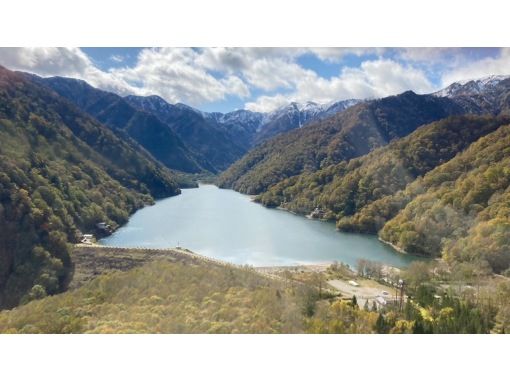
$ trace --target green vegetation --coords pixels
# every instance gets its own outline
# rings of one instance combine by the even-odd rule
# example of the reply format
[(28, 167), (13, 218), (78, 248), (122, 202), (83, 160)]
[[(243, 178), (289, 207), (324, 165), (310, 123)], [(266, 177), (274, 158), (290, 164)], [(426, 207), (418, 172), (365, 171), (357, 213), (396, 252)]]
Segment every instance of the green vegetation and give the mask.
[[(323, 210), (325, 219), (340, 220), (339, 227), (344, 230), (349, 230), (348, 224), (340, 219), (353, 215), (368, 204), (405, 188), (408, 184), (437, 166), (449, 160), (479, 138), (510, 122), (508, 117), (495, 118), (491, 117), (456, 116), (447, 118), (420, 128), (408, 136), (391, 143), (387, 146), (376, 150), (362, 157), (323, 168), (312, 173), (305, 173), (285, 180), (273, 186), (266, 192), (260, 195), (257, 200), (266, 206), (272, 207), (279, 206), (298, 213), (309, 213), (317, 207)], [(361, 230), (366, 232), (368, 228), (361, 226)]]
[(192, 173), (197, 173), (211, 168), (205, 159), (200, 160), (185, 146), (183, 142), (169, 126), (152, 114), (141, 111), (131, 105), (121, 96), (94, 88), (83, 81), (75, 79), (58, 77), (42, 78), (35, 76), (25, 76), (32, 81), (40, 84), (54, 91), (80, 109), (95, 118), (106, 126), (128, 139), (132, 139), (149, 152), (154, 157), (170, 169)]
[(218, 182), (221, 187), (228, 187), (244, 193), (257, 194), (265, 191), (272, 185), (292, 176), (317, 170), (339, 162), (361, 156), (398, 138), (408, 135), (421, 125), (453, 115), (463, 113), (463, 109), (449, 99), (415, 94), (410, 91), (402, 94), (357, 105), (329, 118), (283, 134), (256, 147), (221, 175)]
[(80, 231), (86, 232), (93, 231), (97, 222), (106, 222), (115, 227), (126, 222), (129, 214), (146, 204), (153, 202), (153, 198), (178, 194), (179, 190), (171, 173), (131, 140), (124, 140), (50, 91), (25, 79), (22, 75), (0, 68), (0, 232), (0, 308), (8, 307), (66, 289), (72, 268), (68, 242), (76, 242)]
[(384, 226), (380, 233), (382, 238), (409, 252), (415, 252), (430, 256), (443, 256), (446, 260), (464, 262), (487, 261), (494, 271), (501, 272), (507, 269), (510, 265), (510, 125), (505, 125), (471, 145), (467, 150), (448, 162), (438, 167), (408, 186), (404, 192), (404, 197), (410, 200), (400, 212)]
[(124, 273), (115, 272), (101, 276), (79, 289), (33, 302), (10, 311), (0, 312), (0, 332), (21, 333), (235, 333), (294, 333), (303, 331), (303, 301), (307, 299), (307, 293), (302, 287), (284, 288), (280, 282), (269, 280), (250, 270), (204, 264), (194, 265), (158, 261)]
[(405, 281), (405, 295), (408, 300), (400, 305), (400, 301), (381, 311), (376, 328), (377, 332), (382, 333), (486, 333), (494, 332), (501, 333), (508, 329), (508, 313), (506, 306), (510, 292), (510, 281), (499, 279), (491, 275), (489, 270), (483, 271), (481, 266), (474, 265), (456, 264), (452, 266), (442, 262), (414, 262), (401, 274)]
[(279, 206), (300, 213), (308, 213), (316, 208), (320, 209), (322, 218), (336, 220), (339, 230), (369, 233), (380, 233), (380, 237), (405, 252), (433, 257), (442, 257), (451, 262), (486, 261), (495, 272), (503, 272), (510, 267), (510, 168), (510, 129), (508, 117), (453, 116), (420, 128), (410, 135), (362, 157), (330, 166), (312, 173), (307, 173), (284, 180), (257, 197), (257, 201), (269, 207)]
[[(458, 264), (451, 266), (443, 262), (416, 262), (395, 277), (405, 279), (403, 297), (384, 306), (370, 305), (359, 305), (355, 296), (349, 299), (340, 299), (328, 290), (325, 281), (326, 277), (344, 275), (346, 268), (335, 264), (325, 272), (283, 272), (280, 280), (266, 277), (249, 268), (217, 265), (197, 260), (176, 257), (169, 260), (161, 258), (125, 272), (113, 271), (99, 276), (75, 290), (33, 301), (12, 310), (0, 312), (0, 333), (304, 333), (504, 333), (510, 330), (510, 280), (496, 277), (474, 265)], [(363, 265), (365, 278), (368, 268), (379, 268), (380, 264), (366, 261)], [(382, 274), (372, 273), (372, 280), (387, 281)], [(357, 279), (351, 271), (346, 277)]]

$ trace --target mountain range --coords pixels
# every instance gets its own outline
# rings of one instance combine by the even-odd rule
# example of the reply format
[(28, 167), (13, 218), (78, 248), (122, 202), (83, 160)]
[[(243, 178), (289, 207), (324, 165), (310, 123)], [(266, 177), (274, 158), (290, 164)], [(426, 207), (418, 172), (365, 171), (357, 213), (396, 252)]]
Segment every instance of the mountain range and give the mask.
[(318, 170), (326, 166), (363, 155), (396, 139), (406, 136), (422, 125), (453, 115), (468, 114), (479, 115), (488, 114), (495, 115), (508, 113), (510, 109), (510, 77), (492, 77), (460, 84), (453, 84), (441, 92), (428, 95), (419, 95), (410, 91), (394, 96), (363, 102), (323, 120), (315, 121), (304, 127), (279, 136), (256, 147), (222, 174), (219, 181), (220, 186), (227, 187), (250, 194), (257, 194), (284, 179), (301, 173)]
[(312, 121), (321, 119), (339, 112), (360, 101), (349, 100), (326, 105), (322, 105), (311, 102), (305, 104), (293, 103), (269, 113), (262, 113), (240, 110), (227, 113), (206, 113), (181, 103), (170, 104), (158, 96), (136, 96), (132, 95), (124, 97), (95, 88), (81, 80), (59, 77), (42, 78), (34, 75), (27, 75), (30, 79), (48, 87), (73, 103), (83, 111), (90, 114), (110, 128), (121, 131), (141, 145), (157, 159), (171, 169), (189, 173), (210, 172), (216, 174), (226, 169), (255, 145), (281, 133), (301, 127)]

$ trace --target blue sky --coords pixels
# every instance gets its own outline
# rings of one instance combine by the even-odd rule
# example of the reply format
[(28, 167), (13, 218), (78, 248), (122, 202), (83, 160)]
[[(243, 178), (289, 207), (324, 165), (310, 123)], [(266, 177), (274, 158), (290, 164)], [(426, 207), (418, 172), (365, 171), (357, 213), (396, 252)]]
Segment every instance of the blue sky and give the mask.
[(27, 71), (43, 76), (59, 75), (84, 79), (94, 86), (123, 95), (158, 95), (171, 103), (181, 102), (203, 110), (224, 112), (244, 108), (256, 111), (270, 111), (291, 101), (325, 103), (352, 98), (376, 98), (400, 93), (409, 89), (419, 93), (430, 93), (446, 86), (455, 81), (473, 79), (489, 75), (510, 75), (510, 49), (504, 48), (144, 48), (83, 48), (0, 48), (0, 64), (12, 69)]

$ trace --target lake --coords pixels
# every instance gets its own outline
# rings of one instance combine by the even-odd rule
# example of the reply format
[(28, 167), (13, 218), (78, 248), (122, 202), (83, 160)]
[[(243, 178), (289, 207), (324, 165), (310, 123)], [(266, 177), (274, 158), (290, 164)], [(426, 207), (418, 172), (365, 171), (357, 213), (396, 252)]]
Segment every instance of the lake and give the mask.
[(166, 248), (181, 246), (201, 254), (238, 264), (247, 264), (257, 266), (275, 266), (331, 262), (335, 260), (355, 267), (357, 259), (362, 258), (381, 262), (392, 266), (403, 267), (416, 258), (398, 253), (387, 245), (382, 243), (374, 236), (337, 232), (333, 223), (307, 219), (282, 210), (266, 208), (254, 202), (247, 196), (231, 190), (220, 189), (212, 185), (202, 185), (196, 189), (183, 189), (181, 195), (160, 200), (153, 205), (142, 209), (133, 214), (128, 223), (119, 229), (112, 235), (99, 242), (104, 245), (128, 247)]

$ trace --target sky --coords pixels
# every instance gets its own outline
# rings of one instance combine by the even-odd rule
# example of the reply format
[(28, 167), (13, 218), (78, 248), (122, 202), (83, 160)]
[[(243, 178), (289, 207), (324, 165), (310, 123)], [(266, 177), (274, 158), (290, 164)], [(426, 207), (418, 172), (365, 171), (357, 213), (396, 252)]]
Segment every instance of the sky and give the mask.
[(62, 76), (83, 79), (95, 87), (122, 95), (159, 95), (171, 104), (184, 103), (204, 111), (227, 112), (238, 109), (268, 112), (294, 101), (324, 103), (348, 99), (377, 98), (401, 93), (410, 90), (420, 93), (434, 92), (456, 81), (474, 79), (490, 75), (510, 75), (510, 48), (221, 48), (54, 48), (36, 47), (32, 48), (0, 48), (0, 64), (10, 69), (30, 72), (43, 76)]

